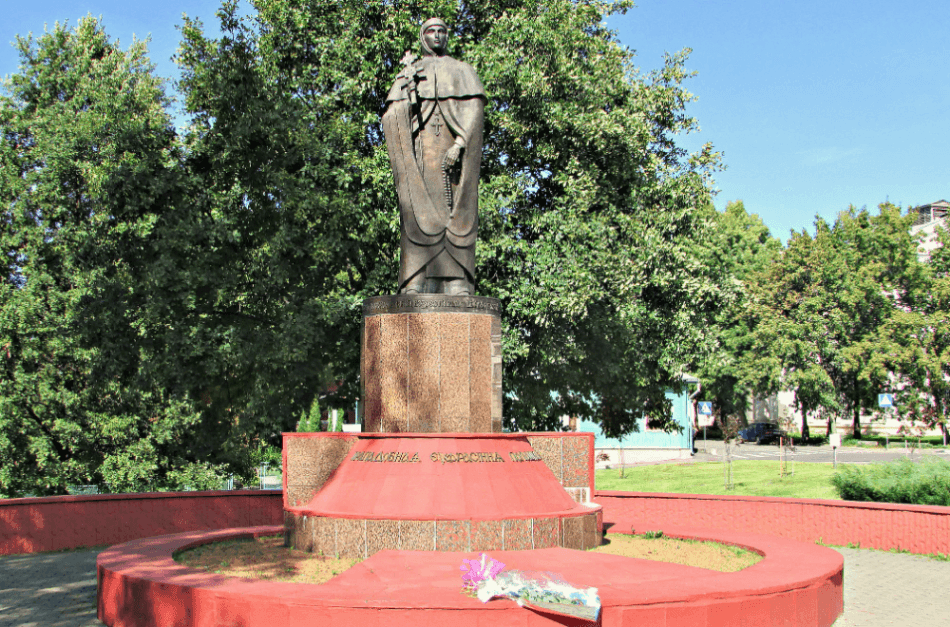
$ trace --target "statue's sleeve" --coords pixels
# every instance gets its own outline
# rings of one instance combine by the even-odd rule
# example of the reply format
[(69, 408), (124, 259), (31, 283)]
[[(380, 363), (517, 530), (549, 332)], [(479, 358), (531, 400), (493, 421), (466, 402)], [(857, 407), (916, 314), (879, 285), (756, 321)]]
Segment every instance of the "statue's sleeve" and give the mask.
[(472, 138), (477, 132), (480, 144), (483, 121), (483, 115), (485, 100), (484, 89), (474, 69), (469, 64), (462, 62), (455, 62), (452, 67), (450, 85), (440, 85), (439, 94), (440, 107), (446, 115), (446, 119), (452, 132), (464, 140), (466, 148), (472, 145)]
[(399, 76), (394, 83), (386, 99), (387, 104), (388, 103), (401, 100), (408, 98), (408, 91), (405, 77)]
[(462, 99), (452, 98), (440, 102), (445, 119), (455, 134), (465, 140), (465, 147), (461, 157), (461, 173), (456, 193), (453, 199), (453, 217), (449, 225), (447, 236), (452, 243), (459, 247), (466, 247), (474, 244), (477, 229), (478, 197), (478, 182), (482, 152), (483, 114), (485, 102), (483, 97), (476, 96)]
[(476, 96), (462, 99), (450, 98), (440, 101), (440, 106), (445, 116), (447, 122), (454, 135), (461, 137), (466, 148), (472, 146), (472, 139), (477, 133), (480, 144), (483, 124), (484, 98)]

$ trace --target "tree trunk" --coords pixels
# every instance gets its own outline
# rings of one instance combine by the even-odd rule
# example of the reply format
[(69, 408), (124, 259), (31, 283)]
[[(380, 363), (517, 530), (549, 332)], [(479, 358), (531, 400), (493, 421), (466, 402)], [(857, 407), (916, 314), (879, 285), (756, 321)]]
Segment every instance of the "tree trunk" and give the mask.
[(619, 458), (620, 470), (619, 475), (621, 479), (625, 478), (624, 462), (624, 458), (623, 437), (619, 437)]
[(861, 434), (860, 411), (860, 404), (855, 403), (853, 407), (853, 438), (860, 440), (862, 436)]
[(803, 411), (802, 425), (801, 434), (803, 443), (807, 443), (810, 438), (810, 434), (808, 422), (807, 411)]
[(834, 416), (830, 415), (828, 419), (827, 425), (826, 436), (830, 437), (832, 433), (834, 422)]

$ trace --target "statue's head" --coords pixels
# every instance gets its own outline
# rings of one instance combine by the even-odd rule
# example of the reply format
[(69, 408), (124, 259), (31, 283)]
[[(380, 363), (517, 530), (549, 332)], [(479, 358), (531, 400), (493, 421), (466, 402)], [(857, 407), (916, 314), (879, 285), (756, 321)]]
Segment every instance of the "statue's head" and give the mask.
[(423, 53), (428, 56), (442, 56), (446, 55), (447, 45), (448, 29), (446, 24), (441, 18), (431, 18), (422, 24), (420, 31), (420, 37)]

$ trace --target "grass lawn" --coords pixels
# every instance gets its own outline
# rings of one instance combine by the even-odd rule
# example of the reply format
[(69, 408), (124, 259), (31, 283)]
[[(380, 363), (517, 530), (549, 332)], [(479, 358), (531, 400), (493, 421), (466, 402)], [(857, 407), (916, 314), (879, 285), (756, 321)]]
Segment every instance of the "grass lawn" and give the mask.
[(595, 470), (595, 486), (597, 490), (613, 490), (628, 491), (789, 497), (798, 498), (839, 499), (830, 481), (834, 471), (831, 464), (811, 463), (800, 462), (788, 465), (794, 474), (784, 477), (779, 477), (780, 461), (734, 461), (733, 466), (733, 480), (736, 488), (729, 490), (724, 489), (724, 470), (722, 462), (647, 465), (624, 469), (625, 478), (619, 478), (619, 469)]

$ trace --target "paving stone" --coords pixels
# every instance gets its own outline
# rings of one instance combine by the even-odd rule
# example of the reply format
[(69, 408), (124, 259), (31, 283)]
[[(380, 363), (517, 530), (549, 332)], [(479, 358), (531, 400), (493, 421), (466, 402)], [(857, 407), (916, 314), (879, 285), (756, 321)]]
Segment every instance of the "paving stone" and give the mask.
[(96, 617), (96, 558), (102, 547), (90, 550), (0, 557), (0, 627), (102, 627)]
[(834, 627), (883, 627), (887, 626), (944, 627), (950, 622), (950, 596), (946, 595), (950, 587), (950, 563), (920, 556), (869, 550), (838, 548), (845, 559), (844, 582), (844, 614), (835, 622)]

